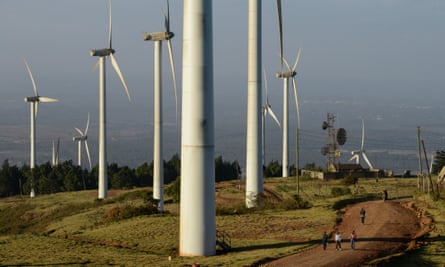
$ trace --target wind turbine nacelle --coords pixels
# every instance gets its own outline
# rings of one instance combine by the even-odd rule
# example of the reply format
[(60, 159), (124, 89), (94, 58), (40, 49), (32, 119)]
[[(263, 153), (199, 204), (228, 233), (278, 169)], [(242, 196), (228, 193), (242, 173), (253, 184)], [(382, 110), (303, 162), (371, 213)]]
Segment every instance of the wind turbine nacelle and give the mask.
[(30, 97), (25, 97), (24, 100), (26, 102), (37, 102), (39, 101), (39, 97), (37, 96), (34, 96)]
[(144, 41), (160, 41), (172, 39), (174, 37), (174, 33), (172, 32), (153, 32), (149, 33), (144, 33)]
[(296, 76), (297, 73), (294, 71), (284, 71), (280, 72), (277, 72), (276, 75), (277, 78), (290, 78)]
[(73, 137), (73, 141), (83, 141), (87, 140), (87, 136), (81, 136), (77, 137)]
[(92, 56), (105, 57), (115, 53), (115, 50), (110, 48), (105, 48), (103, 49), (97, 49), (99, 50), (92, 49), (90, 52), (90, 56)]

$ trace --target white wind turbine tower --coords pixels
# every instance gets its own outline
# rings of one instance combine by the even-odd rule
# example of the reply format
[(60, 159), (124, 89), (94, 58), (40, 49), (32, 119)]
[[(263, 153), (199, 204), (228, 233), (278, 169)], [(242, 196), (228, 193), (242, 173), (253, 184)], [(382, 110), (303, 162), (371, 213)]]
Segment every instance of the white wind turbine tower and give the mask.
[(265, 141), (265, 125), (266, 115), (267, 117), (268, 113), (281, 129), (281, 125), (277, 117), (273, 111), (269, 102), (268, 88), (267, 83), (266, 73), (264, 70), (264, 77), (266, 97), (266, 102), (262, 107), (262, 139), (263, 139), (262, 143), (263, 151), (262, 149), (263, 155), (263, 160), (262, 158), (263, 165), (264, 167), (266, 163), (265, 156), (266, 152)]
[(262, 99), (261, 94), (261, 50), (261, 0), (249, 0), (248, 5), (248, 70), (247, 107), (247, 121), (246, 144), (246, 206), (249, 208), (257, 206), (257, 196), (263, 192), (262, 155), (262, 151), (261, 112), (261, 103)]
[(364, 148), (365, 130), (364, 124), (364, 120), (365, 119), (361, 118), (362, 122), (362, 126), (361, 145), (360, 150), (356, 151), (352, 151), (351, 154), (353, 155), (350, 159), (350, 161), (356, 160), (355, 161), (356, 164), (360, 164), (360, 159), (363, 158), (363, 159), (366, 163), (368, 166), (370, 170), (374, 170), (374, 168), (367, 156)]
[[(280, 49), (281, 68), (280, 72), (277, 72), (276, 77), (283, 79), (283, 101), (282, 142), (282, 177), (289, 177), (289, 168), (288, 166), (289, 162), (288, 157), (289, 159), (289, 134), (288, 125), (289, 121), (288, 116), (288, 81), (291, 77), (292, 82), (296, 106), (297, 116), (297, 145), (297, 177), (298, 175), (298, 133), (300, 126), (299, 104), (298, 100), (297, 89), (295, 80), (296, 72), (301, 53), (301, 49), (298, 50), (297, 56), (294, 64), (291, 69), (289, 65), (285, 59), (283, 53), (283, 36), (282, 17), (281, 0), (276, 0), (277, 5), (279, 29)], [(282, 70), (285, 63), (287, 71)]]
[(106, 67), (105, 65), (107, 57), (110, 57), (112, 65), (120, 79), (130, 102), (131, 99), (128, 88), (114, 55), (115, 51), (112, 47), (112, 29), (111, 6), (111, 0), (109, 2), (109, 44), (108, 48), (99, 49), (90, 51), (90, 55), (99, 57), (98, 63), (95, 65), (100, 67), (99, 82), (99, 174), (98, 181), (99, 179), (98, 198), (103, 199), (107, 197), (108, 186), (107, 167), (107, 153), (106, 149), (107, 147), (106, 140), (107, 142), (106, 127)]
[(215, 191), (214, 137), (213, 51), (212, 22), (212, 1), (206, 0), (183, 0), (183, 24), (182, 97), (182, 108), (181, 161), (181, 191), (179, 255), (184, 256), (210, 256), (216, 254), (216, 248)]
[(60, 142), (60, 138), (58, 138), (57, 143), (57, 145), (56, 146), (53, 140), (52, 145), (52, 165), (53, 167), (58, 165), (59, 163), (59, 154)]
[(158, 208), (161, 213), (164, 209), (164, 198), (163, 193), (164, 189), (163, 160), (163, 127), (162, 104), (162, 41), (166, 41), (167, 43), (174, 88), (176, 109), (176, 124), (177, 122), (178, 106), (176, 82), (175, 72), (172, 49), (171, 40), (175, 34), (170, 31), (169, 0), (167, 0), (167, 13), (165, 16), (165, 31), (161, 32), (144, 33), (144, 41), (148, 41), (150, 40), (154, 42), (154, 130), (153, 175), (153, 198), (159, 200), (159, 204)]
[(82, 165), (82, 143), (86, 144), (85, 145), (85, 148), (89, 164), (90, 169), (92, 168), (91, 159), (87, 140), (88, 136), (87, 133), (88, 133), (90, 118), (90, 114), (88, 113), (87, 121), (86, 126), (84, 131), (82, 131), (78, 128), (77, 127), (73, 128), (79, 133), (79, 136), (77, 136), (73, 137), (73, 142), (77, 142), (78, 150), (78, 156), (77, 158), (78, 164), (77, 164), (80, 168)]
[[(53, 98), (43, 97), (38, 94), (37, 87), (30, 68), (25, 59), (24, 61), (25, 65), (28, 73), (31, 80), (34, 92), (34, 96), (26, 97), (25, 96), (24, 101), (30, 103), (30, 166), (31, 172), (35, 168), (36, 158), (36, 129), (35, 125), (36, 121), (36, 117), (38, 109), (38, 102), (57, 102), (58, 100)], [(32, 178), (31, 185), (31, 189), (30, 196), (35, 197), (34, 185), (33, 176)]]

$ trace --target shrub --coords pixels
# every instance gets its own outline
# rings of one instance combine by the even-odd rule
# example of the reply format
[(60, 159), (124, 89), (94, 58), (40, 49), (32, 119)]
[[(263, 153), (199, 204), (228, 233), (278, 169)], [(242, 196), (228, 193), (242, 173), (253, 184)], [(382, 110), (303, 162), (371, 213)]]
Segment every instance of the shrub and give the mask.
[(351, 194), (351, 190), (349, 188), (345, 187), (333, 187), (331, 190), (331, 195), (334, 196), (341, 196)]
[(356, 185), (358, 181), (358, 178), (356, 177), (349, 176), (345, 177), (342, 181), (343, 184), (347, 186), (352, 185)]
[(216, 208), (216, 214), (217, 216), (232, 215), (237, 215), (246, 214), (254, 211), (255, 210), (254, 208), (252, 209), (247, 208), (245, 204), (244, 203), (240, 203), (236, 205), (225, 206), (221, 205), (217, 205)]
[(178, 203), (180, 200), (180, 176), (178, 176), (175, 181), (174, 181), (167, 186), (164, 191), (166, 195), (172, 198), (173, 202), (174, 202)]
[(285, 210), (306, 209), (308, 209), (312, 207), (311, 203), (305, 200), (304, 200), (296, 195), (295, 194), (292, 198), (288, 198), (284, 200), (277, 205), (279, 209), (280, 208), (281, 208)]
[(138, 206), (131, 205), (127, 204), (128, 205), (121, 206), (117, 206), (110, 209), (104, 214), (104, 218), (108, 220), (114, 220), (112, 221), (127, 219), (134, 217), (145, 215), (150, 215), (157, 214), (158, 210), (156, 206), (150, 204), (146, 204)]

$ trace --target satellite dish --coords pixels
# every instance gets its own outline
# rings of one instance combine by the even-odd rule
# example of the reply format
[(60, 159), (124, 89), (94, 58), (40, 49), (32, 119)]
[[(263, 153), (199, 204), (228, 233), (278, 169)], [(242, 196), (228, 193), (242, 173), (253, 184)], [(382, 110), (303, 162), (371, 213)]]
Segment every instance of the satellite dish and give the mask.
[(326, 121), (323, 121), (322, 125), (322, 129), (325, 130), (327, 129), (329, 125), (328, 124)]
[(328, 151), (328, 147), (326, 146), (325, 146), (321, 148), (321, 153), (323, 156), (327, 155)]
[(344, 145), (346, 141), (347, 137), (346, 130), (344, 128), (340, 128), (339, 130), (338, 128), (337, 135), (337, 143), (340, 145)]

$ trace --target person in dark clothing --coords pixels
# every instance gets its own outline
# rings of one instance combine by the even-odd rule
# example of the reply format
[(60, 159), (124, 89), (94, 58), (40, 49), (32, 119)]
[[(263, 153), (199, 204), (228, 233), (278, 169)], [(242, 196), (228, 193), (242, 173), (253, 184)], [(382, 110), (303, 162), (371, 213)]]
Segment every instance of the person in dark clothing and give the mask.
[(323, 250), (326, 250), (328, 242), (328, 236), (326, 232), (326, 230), (323, 234), (322, 239)]
[(360, 212), (360, 216), (361, 222), (363, 225), (365, 221), (365, 216), (366, 212), (364, 208), (361, 208)]

